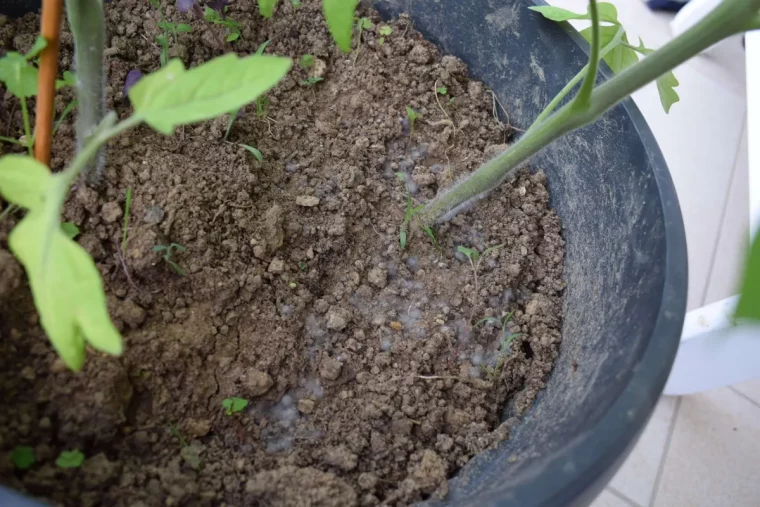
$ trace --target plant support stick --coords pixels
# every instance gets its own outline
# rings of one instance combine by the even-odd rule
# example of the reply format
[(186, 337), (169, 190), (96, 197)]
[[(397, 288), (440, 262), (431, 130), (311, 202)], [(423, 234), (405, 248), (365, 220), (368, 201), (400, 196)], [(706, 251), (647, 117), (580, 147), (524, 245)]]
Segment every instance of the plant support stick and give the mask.
[(495, 188), (508, 178), (519, 166), (533, 155), (564, 134), (592, 122), (635, 91), (726, 37), (752, 29), (760, 27), (760, 0), (724, 0), (718, 7), (691, 28), (639, 62), (627, 68), (592, 91), (587, 106), (580, 108), (575, 100), (567, 104), (526, 134), (507, 151), (488, 162), (456, 186), (434, 199), (420, 212), (419, 217), (424, 225), (430, 225), (451, 216), (464, 206)]
[[(105, 116), (105, 73), (104, 66), (105, 24), (102, 0), (66, 0), (67, 13), (75, 44), (75, 66), (77, 81), (78, 116), (76, 124), (77, 148), (80, 152)], [(101, 181), (105, 164), (105, 148), (101, 147), (94, 159), (88, 163), (86, 170), (86, 180), (91, 185), (98, 185)]]
[(52, 134), (53, 128), (54, 104), (60, 42), (60, 31), (63, 0), (44, 0), (42, 4), (41, 35), (47, 41), (47, 45), (40, 56), (35, 132), (35, 139), (34, 150), (36, 159), (46, 165), (50, 164)]

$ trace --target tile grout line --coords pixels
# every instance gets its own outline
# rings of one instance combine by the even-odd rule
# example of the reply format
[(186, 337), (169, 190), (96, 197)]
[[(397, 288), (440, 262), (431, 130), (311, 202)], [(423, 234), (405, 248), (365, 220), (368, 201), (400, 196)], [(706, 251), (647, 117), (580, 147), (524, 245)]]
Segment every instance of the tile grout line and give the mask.
[(638, 503), (628, 497), (613, 487), (608, 485), (606, 489), (608, 492), (622, 501), (630, 505), (630, 507), (642, 507)]
[(747, 128), (747, 113), (745, 111), (742, 121), (742, 126), (739, 132), (739, 137), (731, 167), (731, 175), (729, 179), (724, 202), (720, 215), (720, 224), (717, 233), (716, 241), (713, 246), (710, 258), (709, 268), (706, 275), (706, 282), (701, 295), (700, 302), (700, 307), (705, 306), (718, 253), (722, 233), (728, 209), (731, 191), (736, 175), (737, 165), (740, 157), (739, 150), (741, 149), (745, 132)]
[(666, 440), (662, 456), (658, 465), (657, 473), (650, 498), (649, 507), (654, 507), (659, 487), (670, 448), (677, 423), (678, 415), (679, 415), (683, 397), (678, 397), (678, 398), (674, 412), (671, 418), (671, 423)]
[(739, 396), (753, 405), (758, 408), (760, 408), (760, 403), (754, 400), (743, 393), (739, 391), (732, 386), (728, 386), (729, 391), (730, 390)]

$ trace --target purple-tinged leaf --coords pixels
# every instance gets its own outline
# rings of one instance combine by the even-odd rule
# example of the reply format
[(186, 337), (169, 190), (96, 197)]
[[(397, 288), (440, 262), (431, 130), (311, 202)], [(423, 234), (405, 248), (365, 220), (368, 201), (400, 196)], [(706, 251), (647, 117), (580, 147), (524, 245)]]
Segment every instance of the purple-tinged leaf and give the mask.
[(196, 0), (177, 0), (176, 4), (179, 11), (183, 12), (187, 12), (196, 5)]
[(123, 91), (125, 97), (128, 97), (129, 91), (143, 76), (142, 72), (138, 69), (134, 69), (129, 71), (125, 79)]

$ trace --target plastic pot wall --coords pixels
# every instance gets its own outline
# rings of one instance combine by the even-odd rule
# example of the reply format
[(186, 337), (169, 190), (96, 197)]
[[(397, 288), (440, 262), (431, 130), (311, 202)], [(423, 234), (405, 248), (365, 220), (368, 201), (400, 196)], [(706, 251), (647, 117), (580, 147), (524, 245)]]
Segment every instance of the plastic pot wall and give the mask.
[[(565, 136), (533, 159), (531, 165), (547, 172), (552, 204), (562, 218), (567, 250), (564, 275), (567, 282), (562, 346), (559, 357), (545, 389), (506, 442), (470, 461), (450, 483), (450, 491), (445, 501), (430, 501), (429, 505), (486, 506), (553, 506), (586, 505), (597, 495), (628, 454), (652, 412), (665, 383), (678, 346), (686, 307), (687, 265), (685, 235), (675, 190), (664, 160), (652, 134), (632, 100), (626, 100), (596, 123)], [(543, 107), (587, 61), (587, 45), (573, 29), (548, 21), (528, 9), (533, 0), (375, 0), (375, 6), (386, 17), (408, 12), (417, 28), (446, 54), (460, 56), (469, 66), (471, 74), (491, 87), (509, 112), (511, 124), (525, 130)], [(13, 16), (35, 7), (33, 2), (3, 0), (0, 11)], [(21, 498), (8, 499), (9, 491), (0, 491), (0, 506), (32, 506)], [(611, 75), (605, 65), (603, 75)]]

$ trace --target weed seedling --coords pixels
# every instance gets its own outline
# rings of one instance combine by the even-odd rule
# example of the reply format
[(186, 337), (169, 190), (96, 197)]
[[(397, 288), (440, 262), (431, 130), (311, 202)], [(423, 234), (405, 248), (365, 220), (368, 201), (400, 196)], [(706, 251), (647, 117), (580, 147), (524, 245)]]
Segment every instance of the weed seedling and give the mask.
[(478, 276), (479, 266), (482, 260), (491, 253), (503, 247), (503, 243), (498, 245), (492, 246), (484, 250), (482, 254), (475, 249), (468, 248), (461, 245), (457, 247), (457, 251), (467, 257), (471, 265), (474, 274), (475, 294), (477, 295), (479, 291), (478, 288)]
[(226, 5), (218, 11), (208, 6), (205, 7), (204, 16), (205, 20), (219, 26), (224, 27), (227, 34), (225, 40), (228, 42), (233, 42), (241, 38), (241, 24), (226, 15)]
[(266, 119), (268, 110), (269, 100), (265, 95), (258, 97), (255, 102), (256, 106), (256, 111), (257, 117), (261, 120)]
[(11, 452), (10, 457), (15, 468), (19, 470), (27, 470), (33, 466), (36, 460), (33, 448), (28, 446), (16, 446)]
[(389, 36), (393, 33), (393, 29), (389, 26), (387, 25), (383, 25), (383, 26), (379, 28), (379, 35), (381, 36), (378, 41), (378, 43), (381, 47), (385, 42), (385, 38)]
[(243, 410), (247, 407), (249, 403), (247, 399), (236, 397), (230, 397), (222, 400), (222, 407), (225, 411), (226, 415), (230, 416), (235, 413), (241, 412)]
[(237, 144), (242, 147), (249, 152), (257, 159), (257, 160), (260, 167), (263, 161), (263, 156), (261, 152), (261, 151), (254, 147), (246, 144), (240, 143)]
[(60, 468), (66, 469), (73, 468), (77, 468), (81, 466), (85, 458), (84, 454), (80, 451), (75, 449), (70, 451), (62, 451), (56, 460), (55, 464)]
[(161, 7), (160, 0), (150, 0), (152, 5), (159, 11), (160, 19), (158, 26), (164, 33), (157, 36), (156, 41), (161, 48), (160, 63), (162, 67), (166, 65), (169, 59), (169, 45), (172, 40), (176, 44), (179, 33), (187, 33), (192, 31), (192, 27), (184, 23), (173, 23), (166, 20)]
[(405, 248), (407, 244), (408, 225), (417, 213), (423, 209), (425, 205), (419, 205), (415, 207), (413, 204), (411, 194), (408, 183), (408, 177), (406, 173), (402, 172), (397, 172), (396, 175), (404, 184), (406, 188), (406, 206), (404, 219), (401, 225), (399, 236), (401, 249)]
[(125, 206), (123, 226), (121, 247), (122, 255), (126, 255), (126, 247), (127, 239), (131, 208), (132, 196), (132, 190), (130, 186), (126, 191)]
[(416, 120), (422, 115), (417, 112), (409, 106), (406, 106), (406, 111), (407, 117), (409, 121), (410, 131), (410, 138), (413, 134)]
[(304, 272), (307, 271), (308, 267), (307, 263), (303, 261), (300, 261), (298, 264), (299, 269)]
[(357, 25), (358, 34), (357, 49), (356, 54), (354, 60), (354, 64), (358, 57), (360, 50), (362, 39), (362, 35), (363, 31), (371, 29), (373, 26), (371, 19), (367, 17), (362, 17), (360, 18), (355, 18)]
[(436, 93), (439, 95), (446, 95), (448, 94), (448, 90), (446, 86), (438, 86), (440, 87), (436, 87)]
[(312, 87), (318, 83), (324, 80), (323, 78), (319, 77), (309, 77), (305, 79), (300, 81), (300, 85), (303, 86), (308, 87)]
[(315, 62), (315, 59), (313, 55), (309, 54), (305, 54), (299, 59), (299, 64), (302, 69), (307, 70), (314, 66)]
[(496, 365), (493, 367), (482, 365), (482, 369), (488, 376), (492, 380), (497, 377), (509, 352), (509, 347), (512, 341), (522, 333), (508, 333), (507, 326), (515, 311), (511, 311), (501, 319), (493, 317), (489, 317), (482, 319), (475, 324), (493, 324), (500, 327), (500, 342), (499, 353)]
[(300, 0), (291, 0), (291, 5), (294, 11), (301, 7), (302, 4), (301, 4)]
[(175, 272), (181, 276), (185, 276), (185, 273), (172, 258), (175, 251), (181, 253), (185, 252), (185, 247), (179, 244), (172, 243), (169, 245), (157, 245), (152, 248), (153, 252), (159, 253), (163, 252), (162, 258)]
[(187, 441), (183, 436), (176, 425), (170, 423), (169, 426), (170, 432), (178, 441), (181, 447), (186, 447), (189, 445)]

